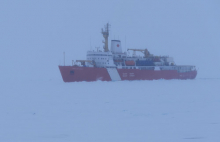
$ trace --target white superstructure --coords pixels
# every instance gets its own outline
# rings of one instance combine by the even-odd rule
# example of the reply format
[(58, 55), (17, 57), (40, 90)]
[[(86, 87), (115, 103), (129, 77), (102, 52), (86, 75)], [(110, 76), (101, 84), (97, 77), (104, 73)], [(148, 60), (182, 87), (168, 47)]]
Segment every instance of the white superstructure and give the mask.
[[(87, 54), (87, 60), (89, 60), (94, 61), (94, 65), (97, 67), (115, 67), (115, 65), (113, 61), (113, 57), (112, 52), (108, 51), (109, 52), (95, 51), (88, 51)], [(91, 63), (87, 63), (87, 65), (89, 64)]]
[[(108, 48), (109, 26), (108, 22), (104, 29), (102, 29), (102, 34), (104, 38), (103, 44), (104, 42), (103, 50), (99, 50), (99, 48), (96, 49), (98, 50), (88, 51), (87, 54), (87, 59), (85, 60), (77, 60), (82, 63), (80, 64), (83, 66), (92, 67), (107, 68), (129, 69), (149, 70), (153, 70), (157, 71), (162, 70), (176, 70), (180, 72), (187, 72), (195, 69), (194, 68), (193, 66), (179, 66), (175, 65), (175, 63), (172, 57), (166, 56), (156, 56), (152, 54), (146, 49), (138, 49), (130, 48), (126, 50), (129, 51), (133, 51), (132, 57), (131, 55), (130, 57), (126, 52), (123, 52), (120, 40), (111, 40), (110, 51)], [(113, 69), (111, 70), (109, 69), (109, 73), (111, 74), (112, 80), (117, 80)], [(138, 56), (137, 57), (136, 52), (140, 52), (144, 54), (144, 56)]]

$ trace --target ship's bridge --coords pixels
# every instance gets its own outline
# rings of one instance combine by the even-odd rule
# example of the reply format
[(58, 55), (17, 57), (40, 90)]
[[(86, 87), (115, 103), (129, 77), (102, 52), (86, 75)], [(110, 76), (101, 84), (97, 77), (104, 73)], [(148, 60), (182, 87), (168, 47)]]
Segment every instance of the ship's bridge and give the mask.
[[(95, 51), (88, 51), (87, 54), (87, 60), (90, 60), (95, 62), (95, 66), (98, 67), (115, 67), (115, 65), (113, 61), (113, 57), (112, 52), (108, 51), (109, 52)], [(89, 65), (89, 63), (86, 64)]]

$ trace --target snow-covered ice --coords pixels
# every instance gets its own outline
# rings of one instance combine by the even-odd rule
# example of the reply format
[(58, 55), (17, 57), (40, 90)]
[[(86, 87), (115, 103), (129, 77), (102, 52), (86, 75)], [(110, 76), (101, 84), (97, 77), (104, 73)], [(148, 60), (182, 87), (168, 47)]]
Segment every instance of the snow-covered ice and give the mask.
[(0, 141), (15, 142), (62, 142), (66, 141), (85, 142), (89, 141), (98, 142), (104, 142), (121, 141), (132, 142), (161, 141), (172, 142), (176, 141), (180, 142), (195, 141), (220, 141), (220, 110), (220, 79), (171, 80), (143, 81), (95, 82), (65, 83), (61, 80), (35, 81), (1, 81), (0, 100), (0, 127)]

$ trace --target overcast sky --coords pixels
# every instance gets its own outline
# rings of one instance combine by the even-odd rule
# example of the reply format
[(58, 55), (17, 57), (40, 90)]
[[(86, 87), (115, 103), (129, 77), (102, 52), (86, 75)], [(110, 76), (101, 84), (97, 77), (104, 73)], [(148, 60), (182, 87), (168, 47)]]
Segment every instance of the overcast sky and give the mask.
[[(1, 79), (23, 79), (31, 80), (40, 79), (38, 80), (62, 79), (58, 67), (59, 64), (63, 64), (63, 52), (66, 51), (66, 63), (71, 65), (71, 60), (82, 59), (86, 59), (86, 51), (92, 48), (103, 46), (102, 41), (101, 28), (108, 22), (111, 24), (110, 35), (109, 39), (121, 39), (123, 49), (128, 48), (147, 48), (153, 55), (168, 55), (174, 57), (176, 64), (181, 65), (196, 65), (199, 69), (197, 78), (220, 78), (220, 36), (220, 0), (146, 0), (139, 1), (135, 0), (113, 0), (109, 1), (97, 0), (82, 0), (78, 1), (70, 0), (39, 0), (35, 1), (27, 0), (0, 0), (0, 41)], [(125, 45), (125, 36), (126, 38), (126, 48)]]

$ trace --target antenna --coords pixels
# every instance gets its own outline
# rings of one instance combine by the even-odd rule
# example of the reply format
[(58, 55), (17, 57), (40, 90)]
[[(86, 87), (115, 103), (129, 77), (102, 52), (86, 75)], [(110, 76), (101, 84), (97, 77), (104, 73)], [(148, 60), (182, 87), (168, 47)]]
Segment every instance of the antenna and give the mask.
[(63, 52), (64, 56), (64, 67), (65, 65), (65, 52)]
[(126, 44), (126, 35), (125, 38), (125, 48), (127, 51)]
[(91, 43), (91, 35), (90, 38), (90, 50), (92, 50)]
[(109, 51), (108, 47), (108, 43), (109, 31), (109, 27), (110, 27), (109, 23), (107, 23), (103, 31), (103, 28), (102, 30), (101, 34), (102, 33), (105, 40), (104, 42), (103, 40), (104, 46), (103, 47), (105, 52), (108, 52)]

